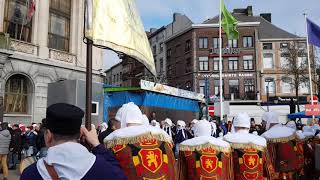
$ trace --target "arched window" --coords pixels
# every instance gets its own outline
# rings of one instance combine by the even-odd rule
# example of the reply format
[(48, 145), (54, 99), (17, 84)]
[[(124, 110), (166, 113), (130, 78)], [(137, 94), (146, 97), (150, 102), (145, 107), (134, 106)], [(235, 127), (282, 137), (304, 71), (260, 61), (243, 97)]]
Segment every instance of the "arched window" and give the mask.
[(9, 34), (11, 38), (23, 41), (30, 42), (31, 42), (32, 24), (32, 16), (34, 12), (32, 1), (26, 0), (6, 0), (5, 6), (5, 10), (4, 27), (5, 32)]
[(7, 81), (5, 87), (5, 96), (4, 101), (5, 109), (5, 113), (10, 114), (28, 114), (31, 107), (32, 93), (32, 85), (29, 79), (25, 76), (20, 74), (18, 74), (11, 76)]

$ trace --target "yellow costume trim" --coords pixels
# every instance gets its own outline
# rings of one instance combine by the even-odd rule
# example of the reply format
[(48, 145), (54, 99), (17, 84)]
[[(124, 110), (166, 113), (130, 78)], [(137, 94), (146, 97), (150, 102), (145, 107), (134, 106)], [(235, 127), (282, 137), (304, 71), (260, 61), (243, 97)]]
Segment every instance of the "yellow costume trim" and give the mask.
[(266, 137), (267, 141), (267, 142), (274, 143), (285, 143), (290, 141), (296, 139), (296, 135), (294, 134), (292, 135), (287, 137), (277, 138), (273, 138), (267, 139)]
[(134, 166), (136, 166), (140, 164), (140, 161), (138, 156), (133, 156), (133, 160)]
[(250, 143), (251, 144), (242, 144), (234, 143), (230, 143), (231, 147), (234, 149), (246, 149), (250, 148), (255, 149), (260, 151), (264, 151), (266, 148), (266, 147)]
[(115, 138), (109, 141), (106, 141), (105, 143), (107, 147), (107, 148), (111, 148), (115, 146), (116, 145), (121, 145), (134, 144), (150, 140), (155, 139), (159, 141), (162, 141), (167, 143), (172, 144), (172, 140), (166, 136), (162, 134), (153, 134), (150, 132), (143, 134), (138, 136), (122, 138)]
[(232, 150), (228, 147), (224, 147), (210, 144), (211, 143), (206, 143), (208, 144), (196, 145), (197, 146), (183, 145), (181, 143), (179, 147), (180, 151), (200, 151), (207, 148), (210, 148), (220, 152), (228, 153)]
[(200, 166), (200, 161), (196, 161), (196, 168), (199, 168)]

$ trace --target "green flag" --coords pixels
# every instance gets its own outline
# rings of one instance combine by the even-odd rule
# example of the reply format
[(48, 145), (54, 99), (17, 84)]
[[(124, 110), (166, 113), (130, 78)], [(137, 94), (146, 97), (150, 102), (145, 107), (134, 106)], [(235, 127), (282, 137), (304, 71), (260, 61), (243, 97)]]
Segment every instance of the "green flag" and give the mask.
[(223, 0), (221, 5), (222, 7), (222, 12), (223, 16), (222, 25), (224, 31), (227, 35), (227, 38), (230, 39), (238, 39), (239, 37), (239, 33), (237, 29), (237, 23), (238, 23), (236, 19), (232, 15), (226, 8)]

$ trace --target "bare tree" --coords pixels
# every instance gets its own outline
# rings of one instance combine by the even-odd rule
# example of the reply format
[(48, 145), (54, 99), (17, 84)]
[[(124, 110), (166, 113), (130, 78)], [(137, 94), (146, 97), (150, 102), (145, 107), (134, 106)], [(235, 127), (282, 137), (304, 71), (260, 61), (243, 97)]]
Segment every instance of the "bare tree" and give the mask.
[(295, 91), (296, 103), (298, 112), (300, 112), (299, 99), (299, 90), (301, 86), (309, 86), (308, 71), (307, 57), (307, 53), (305, 43), (294, 41), (296, 42), (293, 42), (289, 43), (287, 47), (281, 49), (281, 57), (283, 57), (283, 59), (281, 63), (281, 70), (285, 75), (283, 79), (282, 77), (282, 81), (290, 84), (291, 88)]

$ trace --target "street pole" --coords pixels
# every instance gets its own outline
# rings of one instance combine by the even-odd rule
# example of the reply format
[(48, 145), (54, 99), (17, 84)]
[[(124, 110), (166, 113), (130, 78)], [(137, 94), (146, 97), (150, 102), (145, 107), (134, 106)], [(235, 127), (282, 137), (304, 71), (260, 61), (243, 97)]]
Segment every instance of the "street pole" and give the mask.
[(220, 120), (222, 121), (224, 117), (223, 104), (223, 96), (222, 79), (222, 34), (221, 30), (222, 26), (221, 22), (222, 20), (222, 0), (220, 0), (219, 18), (219, 81), (220, 87), (219, 85), (220, 97)]
[(269, 82), (268, 82), (266, 87), (267, 93), (267, 110), (269, 113)]
[[(311, 105), (314, 105), (313, 98), (313, 93), (312, 78), (310, 58), (310, 52), (309, 41), (308, 30), (307, 19), (307, 15), (308, 14), (304, 13), (305, 21), (307, 42), (306, 41), (307, 45), (307, 55), (308, 65), (309, 77), (310, 93), (311, 101)], [(313, 122), (314, 124), (315, 118), (314, 114), (312, 117)]]
[(92, 103), (92, 51), (93, 41), (89, 39), (87, 39), (87, 45), (86, 64), (86, 101), (85, 126), (89, 132), (91, 129), (91, 123)]
[(205, 89), (206, 103), (206, 118), (209, 122), (209, 115), (208, 108), (210, 99), (209, 94), (209, 79), (207, 76), (205, 79)]

